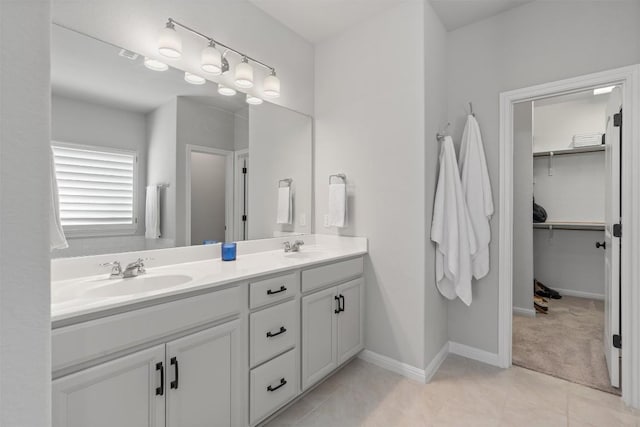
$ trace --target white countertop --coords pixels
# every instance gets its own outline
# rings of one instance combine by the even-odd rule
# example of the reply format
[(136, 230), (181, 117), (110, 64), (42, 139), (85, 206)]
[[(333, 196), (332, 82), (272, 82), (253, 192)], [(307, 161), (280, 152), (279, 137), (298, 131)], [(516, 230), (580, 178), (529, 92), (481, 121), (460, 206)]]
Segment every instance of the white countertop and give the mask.
[[(109, 295), (108, 288), (110, 284), (115, 284), (120, 281), (108, 279), (108, 271), (97, 275), (88, 275), (70, 277), (69, 271), (75, 269), (85, 272), (90, 268), (100, 271), (97, 267), (103, 260), (126, 255), (130, 259), (139, 256), (143, 258), (151, 252), (157, 258), (186, 260), (178, 254), (195, 250), (191, 248), (177, 248), (148, 251), (144, 253), (113, 254), (52, 261), (53, 278), (58, 280), (52, 281), (52, 303), (51, 312), (52, 322), (76, 323), (72, 320), (88, 317), (101, 317), (124, 308), (193, 292), (222, 286), (288, 270), (306, 268), (314, 265), (361, 255), (367, 253), (367, 242), (365, 238), (314, 235), (302, 236), (306, 243), (299, 252), (285, 254), (282, 249), (272, 249), (281, 246), (283, 238), (252, 242), (238, 242), (238, 255), (235, 261), (221, 261), (219, 257), (206, 259), (197, 259), (203, 256), (194, 256), (195, 261), (170, 264), (166, 261), (162, 262), (149, 262), (146, 274), (135, 278), (123, 279), (121, 288), (132, 281), (143, 280), (148, 277), (174, 276), (178, 278), (187, 276), (189, 280), (184, 283), (159, 289), (147, 290), (126, 295), (106, 296), (87, 296), (83, 292), (93, 289), (108, 290), (97, 293)], [(201, 251), (211, 252), (212, 248), (201, 247)]]

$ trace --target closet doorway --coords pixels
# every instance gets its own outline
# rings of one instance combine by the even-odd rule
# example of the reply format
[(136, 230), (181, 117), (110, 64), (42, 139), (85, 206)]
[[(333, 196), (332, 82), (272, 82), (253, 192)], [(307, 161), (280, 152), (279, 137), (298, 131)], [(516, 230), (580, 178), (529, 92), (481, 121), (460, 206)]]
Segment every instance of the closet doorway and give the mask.
[(620, 132), (622, 108), (619, 86), (612, 85), (517, 103), (514, 107), (514, 202), (513, 339), (512, 358), (513, 364), (620, 395), (619, 349), (605, 341), (605, 336), (619, 335), (620, 324), (619, 309), (619, 239), (607, 235), (605, 223), (620, 223)]
[[(504, 368), (521, 362), (516, 335), (522, 330), (518, 320), (536, 321), (546, 319), (547, 324), (533, 325), (541, 334), (536, 344), (529, 345), (528, 350), (544, 349), (535, 358), (542, 360), (543, 367), (531, 367), (550, 374), (622, 394), (623, 402), (640, 408), (640, 294), (636, 285), (640, 280), (640, 178), (640, 146), (631, 142), (640, 140), (640, 124), (637, 117), (640, 106), (638, 87), (640, 80), (640, 66), (631, 66), (502, 93), (500, 97), (500, 140), (499, 323), (498, 361)], [(568, 104), (600, 104), (601, 112), (605, 103), (594, 98), (607, 96), (606, 106), (598, 121), (600, 129), (581, 128), (565, 129), (572, 119), (563, 111), (559, 126), (566, 135), (561, 142), (554, 137), (545, 138), (545, 114), (552, 116)], [(602, 373), (600, 385), (592, 383), (594, 367), (581, 371), (574, 369), (581, 364), (588, 364), (597, 359)], [(533, 196), (546, 210), (546, 218), (537, 218), (541, 223), (533, 224)], [(567, 345), (569, 339), (580, 338), (577, 331), (587, 334), (584, 343), (573, 348)], [(577, 329), (567, 332), (557, 326), (571, 324), (561, 318), (564, 311)], [(547, 293), (548, 300), (540, 300), (537, 314), (533, 293)], [(570, 361), (580, 346), (584, 349), (583, 359)], [(562, 338), (545, 349), (545, 342), (564, 334)], [(597, 133), (605, 133), (604, 144), (597, 144)], [(534, 286), (534, 277), (545, 286)], [(554, 325), (550, 320), (555, 313), (558, 323)], [(554, 290), (563, 296), (554, 300)], [(549, 366), (561, 368), (550, 372)]]

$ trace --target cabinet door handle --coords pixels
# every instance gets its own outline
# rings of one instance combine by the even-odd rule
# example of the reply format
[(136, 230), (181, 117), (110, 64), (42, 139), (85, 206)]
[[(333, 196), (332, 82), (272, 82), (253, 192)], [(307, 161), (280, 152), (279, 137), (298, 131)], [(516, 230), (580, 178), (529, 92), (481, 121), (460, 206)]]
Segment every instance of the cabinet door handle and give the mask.
[(267, 290), (267, 295), (272, 295), (277, 294), (283, 292), (284, 292), (288, 289), (283, 285), (282, 285), (279, 290), (274, 291), (270, 289)]
[(175, 379), (170, 383), (170, 388), (172, 389), (176, 389), (177, 391), (179, 384), (179, 365), (176, 357), (172, 357), (170, 360), (171, 365), (174, 366)]
[(156, 362), (156, 371), (160, 370), (160, 386), (156, 388), (156, 392), (155, 390), (156, 395), (163, 396), (164, 394), (164, 367), (162, 362), (158, 362), (157, 364)]
[(273, 333), (270, 331), (269, 330), (266, 334), (266, 337), (269, 338), (275, 337), (288, 331), (287, 330), (284, 326), (281, 326), (278, 332)]
[(281, 378), (280, 381), (279, 385), (278, 385), (274, 387), (270, 385), (266, 388), (269, 392), (273, 392), (279, 389), (285, 385), (287, 384), (287, 382), (285, 378)]
[(337, 307), (334, 311), (335, 314), (339, 314), (341, 311), (341, 309), (340, 300), (338, 296), (334, 296), (334, 299), (337, 303)]
[(343, 312), (345, 311), (345, 299), (343, 295), (341, 293), (339, 296), (340, 302), (341, 300), (340, 311)]

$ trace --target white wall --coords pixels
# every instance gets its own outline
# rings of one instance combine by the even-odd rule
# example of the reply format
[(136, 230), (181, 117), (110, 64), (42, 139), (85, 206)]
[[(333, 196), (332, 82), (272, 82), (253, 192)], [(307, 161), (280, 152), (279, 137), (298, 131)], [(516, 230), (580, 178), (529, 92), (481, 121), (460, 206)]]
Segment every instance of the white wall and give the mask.
[(447, 309), (448, 305), (435, 286), (435, 247), (429, 240), (431, 229), (431, 214), (433, 212), (434, 194), (437, 180), (439, 145), (434, 135), (443, 129), (447, 120), (446, 73), (446, 31), (430, 4), (427, 0), (424, 4), (424, 49), (425, 113), (424, 162), (425, 221), (427, 243), (425, 247), (425, 288), (424, 327), (425, 335), (424, 366), (428, 365), (441, 348), (448, 342), (447, 319)]
[[(275, 103), (309, 114), (313, 114), (314, 56), (312, 45), (247, 1), (207, 0), (159, 0), (155, 1), (97, 0), (82, 2), (75, 0), (53, 0), (53, 21), (71, 28), (144, 55), (157, 57), (157, 36), (170, 16), (220, 41), (261, 60), (275, 67), (282, 84), (282, 93)], [(171, 63), (178, 68), (200, 74), (200, 52), (206, 44), (201, 40), (181, 31), (184, 57)], [(260, 94), (265, 70), (255, 69), (256, 79), (255, 93)], [(222, 79), (231, 87), (233, 72)], [(233, 65), (237, 60), (233, 55), (229, 57)], [(217, 81), (218, 77), (207, 76), (210, 80)]]
[(197, 152), (191, 152), (191, 241), (193, 245), (201, 244), (205, 240), (225, 241), (226, 211), (225, 207), (226, 157), (221, 155)]
[(249, 110), (247, 106), (235, 113), (234, 118), (234, 148), (236, 151), (240, 150), (249, 149)]
[[(454, 125), (452, 131), (455, 140), (459, 140), (464, 124), (465, 111), (468, 101), (472, 102), (482, 130), (494, 194), (494, 204), (498, 207), (499, 149), (499, 92), (632, 64), (640, 62), (640, 1), (602, 1), (580, 2), (559, 0), (531, 2), (494, 17), (449, 33), (447, 51), (449, 118)], [(491, 271), (487, 277), (474, 285), (474, 301), (470, 308), (459, 302), (451, 302), (448, 313), (450, 340), (495, 353), (498, 346), (498, 230), (500, 217), (496, 214), (492, 220)]]
[(168, 187), (160, 191), (161, 219), (160, 224), (161, 238), (176, 241), (176, 195), (178, 190), (176, 176), (177, 115), (177, 99), (172, 99), (147, 115), (148, 125), (148, 156), (147, 181), (149, 185), (168, 184)]
[[(138, 221), (135, 235), (144, 235), (145, 225), (145, 200), (147, 149), (147, 126), (145, 114), (110, 107), (54, 94), (52, 98), (51, 119), (51, 137), (53, 141), (122, 149), (134, 151), (138, 154), (137, 173), (137, 201), (136, 205)], [(92, 242), (93, 253), (103, 253), (114, 249), (109, 243), (109, 238), (93, 237)], [(70, 248), (51, 252), (53, 257), (72, 256), (81, 239), (68, 238)], [(129, 236), (120, 236), (123, 247), (127, 240), (134, 246), (134, 241), (140, 240)], [(104, 247), (100, 247), (100, 243), (104, 243)]]
[(514, 181), (513, 186), (514, 190), (513, 213), (514, 217), (513, 224), (514, 241), (513, 246), (513, 306), (525, 310), (533, 310), (533, 287), (534, 271), (532, 213), (533, 181), (533, 159), (532, 154), (533, 140), (533, 114), (531, 101), (514, 105), (514, 147), (513, 152), (514, 160)]
[[(425, 313), (425, 286), (434, 287), (433, 279), (425, 280), (426, 217), (425, 182), (425, 114), (424, 13), (422, 2), (405, 2), (349, 29), (343, 34), (320, 43), (316, 48), (316, 64), (315, 113), (316, 137), (315, 154), (316, 232), (366, 236), (369, 240), (369, 253), (365, 263), (366, 290), (365, 337), (367, 349), (417, 367), (424, 367)], [(328, 175), (337, 172), (346, 173), (349, 193), (348, 226), (340, 230), (323, 228), (323, 217), (328, 211)], [(427, 140), (435, 145), (432, 136)]]
[(557, 103), (534, 102), (534, 108), (535, 124), (534, 151), (545, 151), (572, 148), (572, 137), (577, 134), (594, 133), (606, 133), (606, 109), (608, 101), (608, 95), (593, 96), (590, 91), (588, 97)]
[[(310, 233), (312, 220), (312, 151), (313, 129), (311, 117), (271, 104), (265, 103), (258, 106), (251, 106), (249, 110), (249, 151), (250, 167), (248, 175), (249, 187), (248, 214), (248, 233), (249, 239), (273, 237), (275, 231), (303, 233)], [(276, 224), (278, 185), (278, 180), (292, 178), (291, 190), (293, 194), (293, 223), (285, 225)]]
[(49, 226), (48, 218), (50, 195), (50, 85), (49, 80), (50, 6), (48, 1), (31, 0), (13, 1), (1, 0), (0, 6), (0, 426), (48, 426), (51, 422), (50, 388), (51, 384), (50, 345)]

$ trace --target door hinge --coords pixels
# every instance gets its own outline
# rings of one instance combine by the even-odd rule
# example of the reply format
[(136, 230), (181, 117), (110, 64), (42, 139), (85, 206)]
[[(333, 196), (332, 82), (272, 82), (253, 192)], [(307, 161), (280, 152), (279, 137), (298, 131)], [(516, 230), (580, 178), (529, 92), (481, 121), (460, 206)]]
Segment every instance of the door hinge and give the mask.
[(620, 238), (622, 233), (621, 224), (619, 223), (613, 225), (613, 236), (619, 238)]
[(242, 215), (242, 220), (243, 222), (247, 221), (247, 215)]
[(621, 335), (617, 334), (616, 334), (614, 335), (613, 336), (613, 347), (619, 349), (621, 349), (622, 346), (621, 341)]
[(613, 123), (614, 127), (621, 127), (622, 125), (622, 114), (621, 112), (613, 115)]
[(247, 168), (245, 167), (242, 168), (242, 173), (245, 174), (247, 174)]

